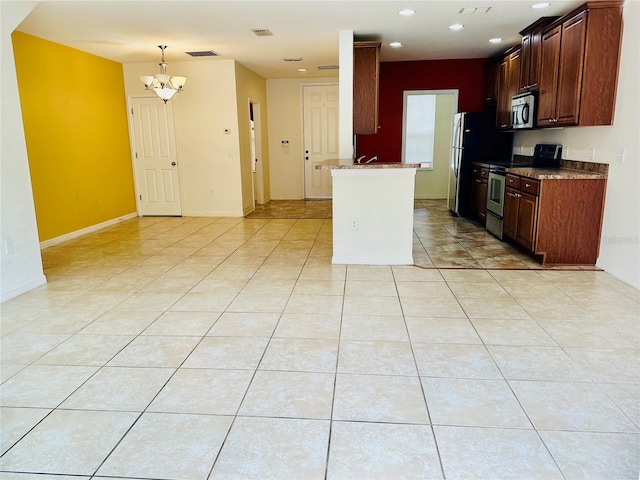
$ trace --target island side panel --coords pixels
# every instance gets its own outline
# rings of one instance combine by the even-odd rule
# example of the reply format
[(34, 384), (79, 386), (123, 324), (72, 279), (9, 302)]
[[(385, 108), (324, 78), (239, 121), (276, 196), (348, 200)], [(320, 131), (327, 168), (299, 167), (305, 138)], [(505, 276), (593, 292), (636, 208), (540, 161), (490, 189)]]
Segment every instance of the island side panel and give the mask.
[(414, 192), (416, 169), (406, 168), (388, 169), (332, 169), (333, 185), (333, 264), (412, 265)]

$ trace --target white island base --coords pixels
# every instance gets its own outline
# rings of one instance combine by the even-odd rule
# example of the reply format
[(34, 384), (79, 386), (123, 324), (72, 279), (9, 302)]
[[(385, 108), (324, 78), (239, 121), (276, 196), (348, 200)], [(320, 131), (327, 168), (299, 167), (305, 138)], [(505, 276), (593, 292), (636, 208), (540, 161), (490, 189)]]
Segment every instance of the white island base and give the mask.
[(401, 164), (387, 165), (353, 167), (335, 167), (331, 169), (333, 186), (333, 249), (332, 264), (393, 265), (413, 265), (413, 226), (414, 192), (416, 169)]

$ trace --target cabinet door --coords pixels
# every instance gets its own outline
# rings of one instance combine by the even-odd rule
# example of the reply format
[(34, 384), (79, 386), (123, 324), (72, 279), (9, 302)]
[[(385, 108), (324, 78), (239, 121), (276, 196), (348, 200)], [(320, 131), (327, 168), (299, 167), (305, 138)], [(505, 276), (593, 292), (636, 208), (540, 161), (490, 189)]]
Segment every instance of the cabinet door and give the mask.
[(515, 190), (507, 188), (505, 191), (503, 218), (503, 234), (515, 240), (516, 239), (519, 201), (519, 193)]
[(522, 57), (521, 52), (521, 48), (509, 55), (509, 81), (508, 106), (509, 112), (511, 109), (511, 98), (518, 94), (520, 85)]
[(497, 76), (498, 74), (498, 62), (494, 60), (489, 60), (484, 66), (484, 75), (483, 84), (484, 98), (485, 102), (496, 102), (497, 100), (498, 84), (497, 86), (498, 80)]
[(377, 133), (378, 125), (378, 94), (379, 72), (379, 54), (380, 42), (356, 42), (354, 45), (354, 70), (353, 107), (353, 126), (354, 134), (373, 134)]
[(498, 63), (498, 96), (497, 103), (496, 126), (503, 129), (508, 127), (510, 123), (510, 118), (511, 114), (510, 105), (511, 98), (509, 96), (509, 59), (507, 55)]
[(542, 28), (538, 28), (532, 32), (530, 40), (531, 44), (531, 48), (528, 83), (530, 90), (537, 90), (539, 87), (539, 80), (541, 64), (541, 50)]
[(559, 65), (556, 117), (558, 125), (578, 125), (579, 115), (585, 43), (587, 11), (583, 11), (562, 24), (562, 36)]
[(528, 33), (523, 35), (521, 43), (521, 66), (520, 71), (519, 92), (523, 93), (529, 91), (530, 87), (531, 66), (532, 52), (532, 33)]
[(538, 197), (524, 193), (520, 193), (518, 212), (516, 231), (516, 241), (521, 245), (530, 251), (534, 251), (535, 236), (537, 219), (538, 201)]
[(556, 118), (556, 99), (558, 83), (558, 66), (560, 55), (560, 51), (562, 31), (561, 25), (558, 26), (547, 32), (542, 35), (541, 46), (541, 55), (540, 66), (538, 107), (537, 122), (538, 126), (548, 126), (553, 125)]

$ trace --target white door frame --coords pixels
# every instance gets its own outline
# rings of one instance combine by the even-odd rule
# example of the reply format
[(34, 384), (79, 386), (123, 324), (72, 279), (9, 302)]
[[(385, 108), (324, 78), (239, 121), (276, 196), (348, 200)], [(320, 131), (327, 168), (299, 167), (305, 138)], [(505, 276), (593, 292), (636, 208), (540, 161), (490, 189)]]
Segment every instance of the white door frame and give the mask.
[[(255, 165), (255, 178), (252, 170), (253, 193), (255, 198), (254, 203), (254, 209), (256, 201), (259, 204), (265, 204), (264, 176), (262, 142), (262, 129), (261, 112), (262, 106), (260, 101), (252, 99), (250, 96), (248, 99), (248, 109), (253, 105), (254, 131), (255, 155), (256, 162)], [(253, 167), (254, 158), (251, 158), (251, 166)]]
[[(138, 164), (136, 156), (135, 143), (135, 128), (132, 122), (133, 101), (135, 98), (150, 99), (157, 99), (157, 96), (150, 94), (128, 94), (126, 98), (128, 127), (130, 142), (130, 152), (132, 163), (136, 208), (138, 216), (143, 216), (140, 197), (141, 191), (140, 181), (137, 174), (138, 170)], [(180, 174), (180, 157), (174, 118), (172, 115), (171, 120), (174, 124), (175, 145), (177, 162), (178, 176), (178, 181), (180, 193), (181, 215), (184, 203), (182, 177)]]

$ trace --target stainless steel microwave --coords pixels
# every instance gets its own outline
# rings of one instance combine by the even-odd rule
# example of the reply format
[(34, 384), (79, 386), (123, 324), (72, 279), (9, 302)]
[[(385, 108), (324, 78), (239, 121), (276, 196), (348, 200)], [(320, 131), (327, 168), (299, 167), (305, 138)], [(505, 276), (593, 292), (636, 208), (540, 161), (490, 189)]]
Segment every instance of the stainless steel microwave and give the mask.
[(514, 96), (511, 101), (511, 120), (512, 128), (517, 129), (531, 129), (535, 127), (535, 113), (536, 95), (531, 92), (524, 93)]

